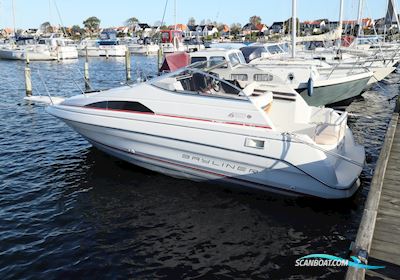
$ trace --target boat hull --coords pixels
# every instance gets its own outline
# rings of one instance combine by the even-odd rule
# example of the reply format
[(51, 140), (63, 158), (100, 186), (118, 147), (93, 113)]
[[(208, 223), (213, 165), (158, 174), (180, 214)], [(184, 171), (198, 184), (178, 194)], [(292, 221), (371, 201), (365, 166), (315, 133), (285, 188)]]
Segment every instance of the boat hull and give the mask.
[[(247, 188), (273, 192), (320, 197), (330, 199), (344, 199), (352, 196), (358, 187), (356, 176), (348, 185), (337, 188), (329, 186), (322, 181), (283, 159), (265, 155), (247, 153), (243, 151), (224, 148), (223, 145), (216, 146), (208, 145), (202, 141), (194, 142), (160, 135), (109, 127), (91, 123), (84, 123), (74, 118), (63, 118), (62, 113), (50, 110), (48, 112), (60, 118), (96, 147), (111, 155), (136, 165), (174, 177), (188, 179), (196, 181), (220, 182), (243, 186)], [(220, 135), (220, 140), (232, 138), (232, 134)], [(180, 132), (176, 132), (171, 135), (189, 132), (183, 128), (177, 128)], [(281, 142), (282, 147), (286, 146), (285, 142)], [(140, 121), (136, 126), (141, 127)], [(305, 147), (299, 146), (300, 150)]]
[(56, 60), (57, 58), (51, 55), (50, 52), (36, 52), (21, 50), (14, 50), (0, 49), (0, 59), (13, 60), (27, 60), (27, 56), (31, 61), (45, 61)]
[(308, 104), (312, 106), (322, 106), (335, 103), (349, 99), (358, 96), (363, 90), (366, 86), (371, 77), (365, 77), (360, 79), (349, 81), (341, 83), (324, 86), (316, 86), (313, 88), (313, 92), (311, 96), (309, 94), (309, 89), (305, 88), (296, 89)]

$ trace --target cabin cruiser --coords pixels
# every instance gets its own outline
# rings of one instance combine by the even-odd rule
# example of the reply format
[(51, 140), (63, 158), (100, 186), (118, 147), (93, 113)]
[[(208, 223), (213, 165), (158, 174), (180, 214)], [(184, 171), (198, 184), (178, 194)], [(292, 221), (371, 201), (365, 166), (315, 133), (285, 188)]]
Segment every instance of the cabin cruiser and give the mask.
[(145, 37), (144, 39), (134, 38), (125, 39), (123, 42), (127, 47), (130, 53), (134, 54), (145, 55), (154, 55), (158, 54), (159, 49), (160, 49), (158, 45), (153, 42), (150, 37)]
[(58, 59), (50, 50), (48, 46), (42, 45), (38, 45), (33, 37), (20, 37), (16, 38), (15, 42), (4, 46), (0, 50), (0, 59), (13, 60), (25, 60), (29, 59), (31, 61), (49, 61)]
[(163, 53), (172, 53), (177, 52), (186, 51), (186, 49), (183, 43), (182, 32), (183, 31), (177, 30), (162, 30), (161, 32), (160, 30), (161, 36), (161, 48)]
[(373, 72), (373, 76), (368, 81), (367, 85), (371, 85), (382, 80), (396, 69), (393, 65), (398, 61), (387, 59), (387, 60), (376, 57), (366, 58), (360, 57), (346, 53), (342, 53), (340, 49), (332, 48), (316, 48), (311, 51), (307, 50), (297, 51), (296, 58), (289, 57), (289, 54), (279, 53), (282, 55), (276, 55), (272, 56), (269, 51), (268, 53), (264, 46), (256, 45), (242, 48), (241, 50), (244, 55), (246, 62), (255, 65), (265, 64), (269, 65), (273, 64), (286, 65), (291, 64), (312, 65), (320, 69), (353, 69), (364, 67)]
[(90, 39), (86, 39), (82, 40), (78, 47), (78, 52), (79, 56), (100, 57), (121, 57), (126, 55), (127, 49), (126, 45), (121, 45), (119, 41), (116, 36), (116, 31), (103, 31), (100, 35), (100, 39), (98, 40)]
[(78, 53), (77, 48), (74, 42), (70, 39), (64, 38), (62, 34), (51, 34), (50, 37), (46, 38), (40, 38), (38, 41), (38, 45), (40, 45), (47, 46), (54, 57), (55, 56), (58, 60), (73, 59), (77, 59), (78, 57)]
[(242, 89), (229, 82), (218, 77), (219, 61), (195, 63), (175, 71), (138, 84), (75, 96), (47, 107), (47, 112), (63, 121), (99, 149), (116, 157), (142, 167), (175, 177), (200, 181), (239, 185), (245, 188), (333, 199), (350, 198), (357, 190), (365, 156), (363, 147), (357, 145), (347, 124), (347, 113), (327, 108), (309, 106), (298, 93), (291, 88), (283, 85), (257, 87), (253, 82)]
[(130, 44), (127, 46), (130, 52), (130, 53), (134, 54), (145, 55), (155, 55), (157, 54), (159, 50), (159, 46), (156, 44), (153, 43), (149, 44)]
[[(282, 82), (299, 92), (309, 105), (320, 106), (331, 104), (343, 101), (359, 95), (366, 86), (373, 73), (365, 68), (338, 68), (320, 69), (314, 65), (297, 63), (260, 63), (256, 65), (246, 66), (246, 61), (241, 51), (233, 49), (228, 50), (220, 49), (208, 49), (202, 51), (191, 53), (191, 62), (203, 61), (213, 59), (227, 62), (226, 68), (218, 70), (218, 74), (224, 79), (237, 81), (243, 86), (253, 82), (257, 82), (257, 84), (276, 84)], [(279, 82), (275, 79), (276, 76), (280, 78)], [(321, 63), (317, 61), (313, 63)]]

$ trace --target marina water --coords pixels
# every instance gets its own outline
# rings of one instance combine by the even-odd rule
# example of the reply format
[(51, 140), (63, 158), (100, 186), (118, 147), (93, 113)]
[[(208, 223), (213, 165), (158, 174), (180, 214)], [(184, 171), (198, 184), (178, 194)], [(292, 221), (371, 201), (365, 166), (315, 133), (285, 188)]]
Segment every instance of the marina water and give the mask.
[[(346, 268), (295, 268), (295, 260), (307, 254), (324, 253), (346, 258), (350, 243), (355, 237), (375, 165), (394, 104), (391, 98), (397, 94), (399, 76), (394, 72), (387, 82), (377, 84), (346, 108), (352, 115), (348, 120), (358, 142), (365, 145), (368, 161), (361, 176), (362, 188), (352, 199), (345, 201), (328, 201), (246, 192), (221, 186), (175, 179), (134, 166), (111, 157), (94, 148), (67, 126), (44, 111), (44, 106), (24, 101), (24, 62), (0, 61), (0, 177), (0, 279), (43, 278), (123, 278), (144, 279), (167, 278), (173, 279), (192, 278), (215, 279), (276, 279), (322, 277), (330, 279), (343, 278)], [(53, 96), (69, 96), (80, 94), (77, 85), (83, 88), (83, 60), (61, 62), (31, 62), (34, 94), (46, 94), (46, 88)], [(124, 59), (92, 58), (90, 62), (91, 84), (96, 89), (120, 86), (125, 80)], [(139, 76), (155, 74), (157, 58), (133, 56), (132, 61), (132, 75), (134, 80)]]

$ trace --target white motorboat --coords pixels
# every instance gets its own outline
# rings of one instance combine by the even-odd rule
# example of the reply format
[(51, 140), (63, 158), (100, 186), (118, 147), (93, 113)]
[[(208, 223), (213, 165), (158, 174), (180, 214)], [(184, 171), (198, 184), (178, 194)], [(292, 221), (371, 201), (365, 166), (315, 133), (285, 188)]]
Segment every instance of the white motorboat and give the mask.
[(64, 38), (62, 34), (51, 34), (49, 38), (42, 38), (38, 40), (38, 44), (43, 46), (47, 46), (52, 56), (56, 57), (57, 60), (76, 59), (78, 58), (78, 53), (77, 48), (73, 41), (70, 39)]
[(161, 43), (160, 47), (161, 47), (163, 53), (170, 53), (186, 51), (186, 49), (183, 43), (182, 35), (182, 31), (178, 30), (162, 30), (161, 32), (160, 30), (161, 36)]
[(373, 75), (368, 82), (367, 85), (373, 84), (382, 80), (396, 69), (393, 65), (398, 61), (393, 59), (385, 59), (377, 57), (359, 57), (346, 53), (342, 53), (340, 49), (332, 48), (318, 48), (312, 51), (297, 51), (297, 57), (293, 58), (289, 56), (289, 53), (277, 52), (273, 54), (269, 51), (267, 51), (265, 46), (259, 45), (253, 45), (241, 49), (247, 62), (254, 65), (294, 65), (298, 64), (303, 65), (312, 65), (320, 69), (329, 69), (337, 71), (339, 69), (353, 69), (363, 67), (368, 69), (373, 72)]
[[(246, 61), (241, 51), (234, 49), (208, 49), (198, 52), (190, 53), (191, 58), (191, 62), (203, 61), (212, 59), (216, 59), (226, 61), (228, 65), (223, 69), (219, 69), (217, 73), (223, 78), (229, 80), (234, 80), (244, 85), (254, 82), (261, 84), (273, 84), (282, 83), (290, 86), (300, 93), (309, 105), (318, 106), (330, 104), (342, 101), (359, 95), (366, 86), (373, 73), (364, 68), (334, 68), (322, 69), (309, 63), (322, 63), (318, 61), (312, 61), (306, 64), (287, 62), (257, 64), (250, 67), (246, 66)], [(279, 81), (275, 80), (274, 77), (280, 77)]]
[(134, 54), (147, 55), (155, 55), (157, 54), (159, 50), (159, 46), (155, 44), (139, 44), (135, 43), (137, 44), (131, 44), (127, 45), (128, 49), (129, 49), (130, 53)]
[(243, 90), (215, 75), (216, 66), (208, 70), (210, 62), (200, 62), (143, 83), (72, 97), (46, 108), (48, 113), (64, 121), (96, 147), (112, 155), (142, 167), (176, 177), (199, 181), (218, 182), (238, 185), (251, 189), (289, 193), (333, 199), (349, 198), (356, 192), (365, 156), (364, 149), (355, 143), (352, 133), (347, 125), (347, 113), (309, 106), (297, 92), (290, 88), (282, 85), (271, 86), (265, 85), (263, 89), (257, 88), (253, 82)]
[(100, 40), (90, 39), (86, 39), (82, 40), (78, 46), (78, 52), (79, 56), (100, 57), (120, 57), (125, 56), (128, 49), (126, 45), (121, 45), (119, 41), (116, 36), (116, 31), (103, 31), (100, 35)]
[(0, 48), (0, 59), (13, 60), (26, 60), (28, 57), (30, 61), (48, 61), (58, 59), (50, 51), (46, 46), (35, 45), (27, 46), (11, 46)]

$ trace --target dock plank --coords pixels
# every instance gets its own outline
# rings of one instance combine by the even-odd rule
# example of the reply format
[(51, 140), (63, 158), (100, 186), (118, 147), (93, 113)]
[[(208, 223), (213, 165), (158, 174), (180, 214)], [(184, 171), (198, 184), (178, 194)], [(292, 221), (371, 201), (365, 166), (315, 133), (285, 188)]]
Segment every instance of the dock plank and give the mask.
[[(400, 141), (399, 110), (400, 98), (395, 111), (392, 116), (376, 166), (372, 180), (367, 200), (355, 242), (353, 254), (359, 249), (367, 251), (370, 257), (375, 260), (372, 261), (389, 263), (391, 268), (386, 271), (377, 271), (375, 276), (384, 276), (380, 279), (390, 279), (395, 275), (397, 277), (400, 273), (400, 185), (399, 181), (400, 177)], [(357, 269), (349, 267), (345, 278), (349, 280), (358, 279), (365, 279), (365, 269)]]
[(370, 256), (376, 259), (400, 265), (400, 185), (399, 181), (400, 177), (400, 131), (399, 122), (397, 122), (396, 128), (384, 177), (378, 209), (373, 237), (371, 245)]
[(370, 256), (376, 259), (382, 260), (388, 262), (398, 265), (400, 265), (400, 253), (396, 247), (396, 244), (391, 242), (387, 242), (379, 240), (374, 239), (373, 242), (373, 246), (371, 250)]

